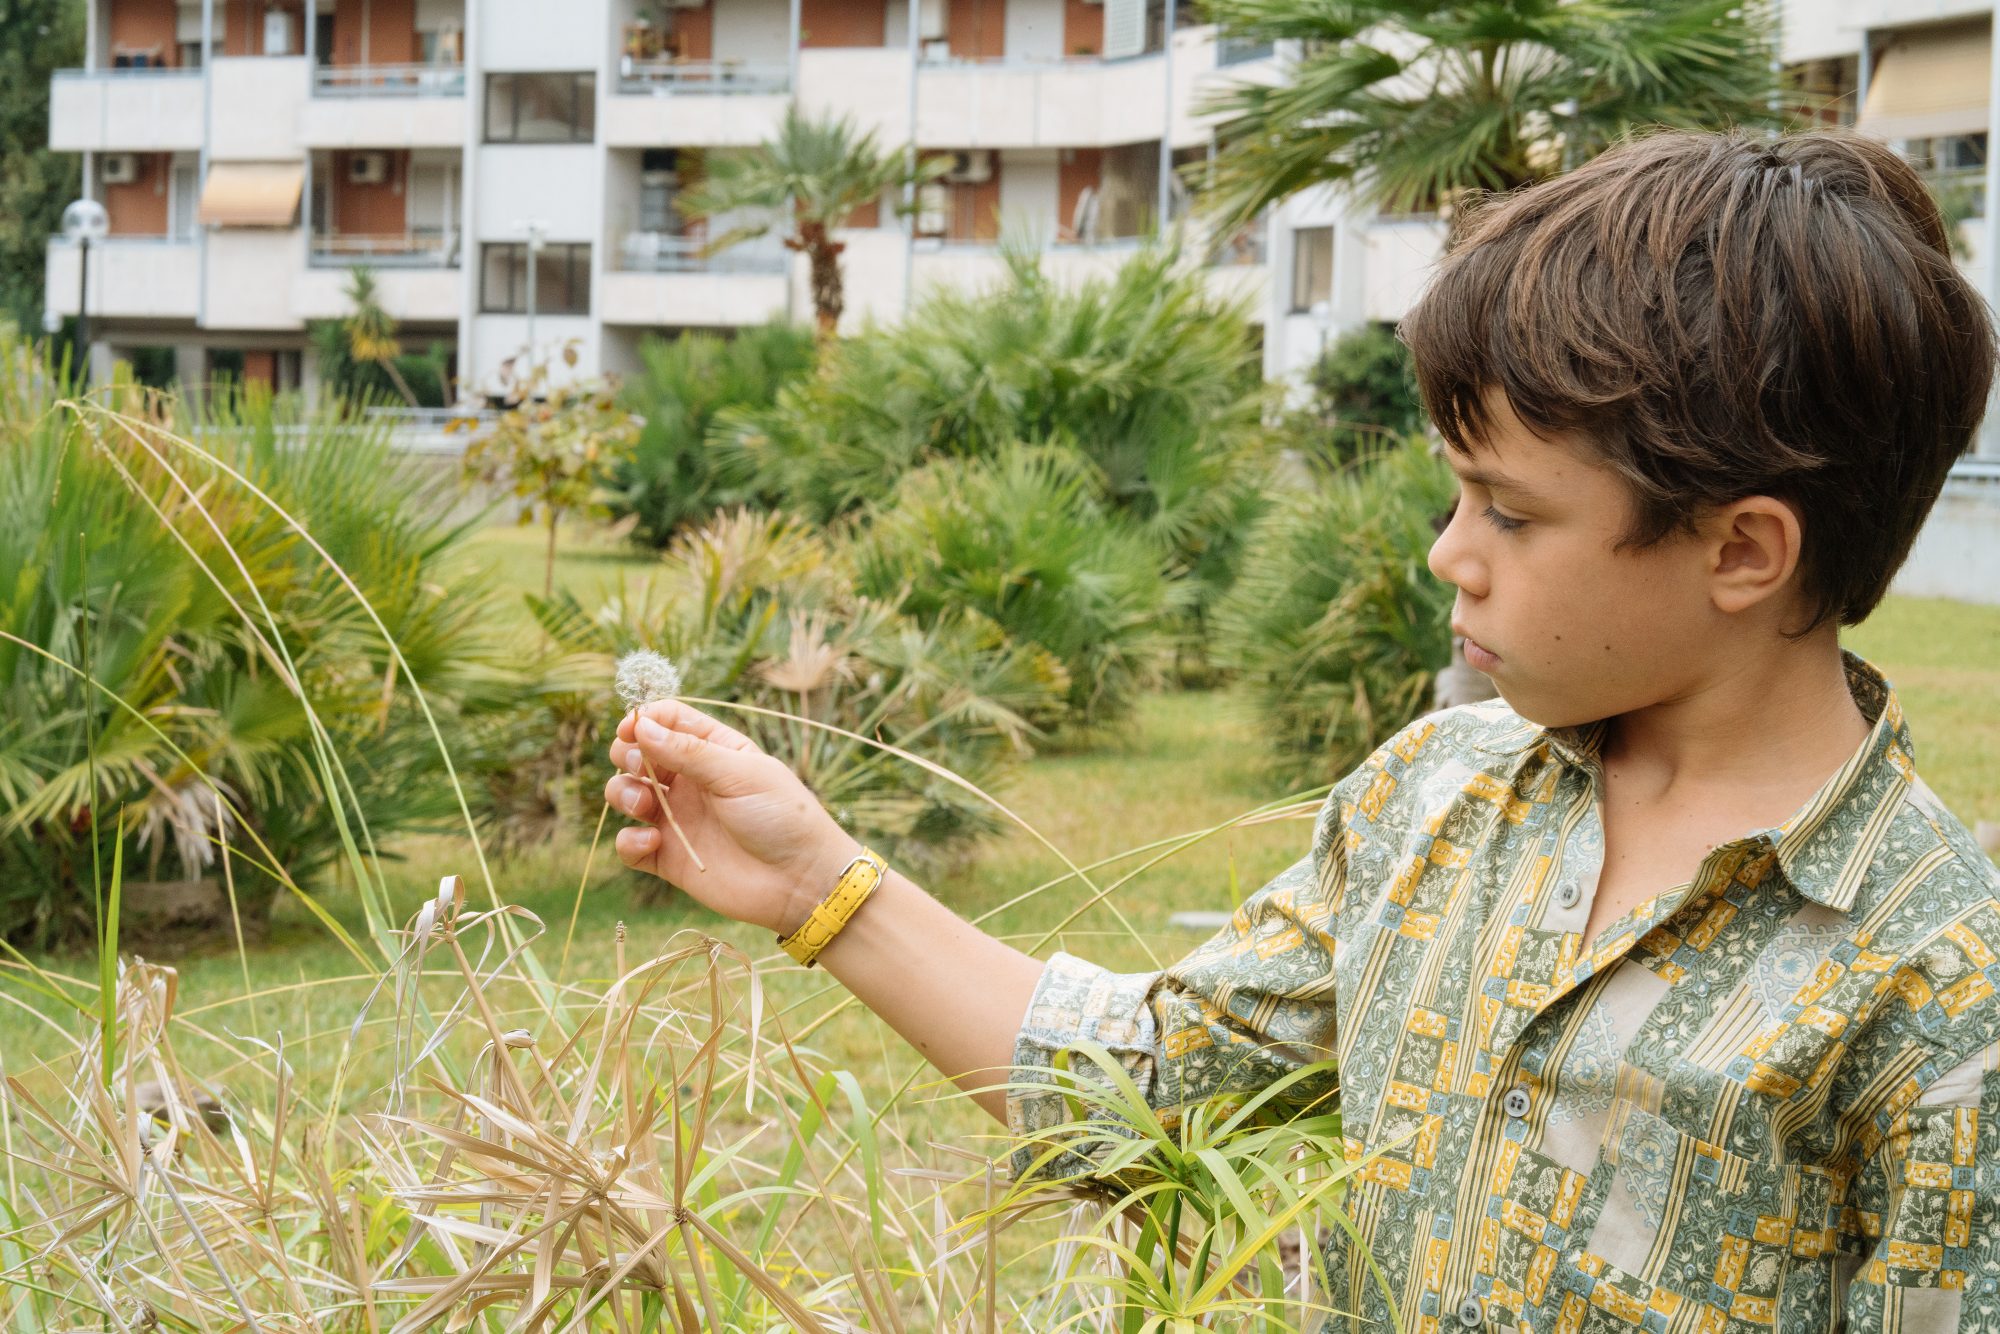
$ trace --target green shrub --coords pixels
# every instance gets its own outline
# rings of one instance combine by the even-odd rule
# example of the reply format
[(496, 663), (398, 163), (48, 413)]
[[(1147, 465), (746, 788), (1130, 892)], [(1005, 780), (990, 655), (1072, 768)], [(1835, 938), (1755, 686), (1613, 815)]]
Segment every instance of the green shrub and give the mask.
[(1418, 389), (1410, 353), (1389, 326), (1371, 324), (1346, 333), (1330, 345), (1305, 373), (1309, 397), (1293, 418), (1293, 435), (1300, 438), (1309, 452), (1337, 466), (1389, 446), (1423, 429), (1427, 419)]
[(24, 344), (0, 342), (0, 632), (0, 720), (0, 935), (46, 941), (87, 933), (92, 925), (92, 848), (109, 864), (114, 829), (123, 820), (127, 876), (135, 881), (216, 879), (218, 830), (228, 838), (242, 911), (254, 924), (278, 886), (259, 861), (304, 887), (349, 852), (349, 842), (442, 825), (457, 811), (433, 741), (407, 690), (414, 672), (447, 718), (499, 664), (484, 630), (487, 605), (444, 568), (463, 532), (443, 519), (447, 480), (425, 481), (392, 454), (382, 432), (329, 412), (311, 419), (257, 387), (209, 395), (198, 440), (295, 515), (374, 607), (405, 656), (399, 664), (338, 573), (251, 490), (156, 427), (165, 412), (124, 389), (121, 400), (154, 418), (59, 408)]
[(716, 511), (752, 500), (754, 491), (742, 476), (724, 476), (707, 440), (716, 416), (727, 409), (767, 409), (783, 387), (811, 369), (814, 342), (809, 330), (776, 323), (728, 337), (692, 332), (667, 340), (649, 337), (641, 346), (642, 371), (625, 384), (622, 405), (645, 420), (634, 455), (617, 470), (611, 487), (613, 514), (633, 519), (635, 539), (662, 548), (687, 526), (704, 522)]
[(1341, 471), (1281, 504), (1261, 523), (1238, 584), (1217, 612), (1217, 655), (1250, 679), (1260, 724), (1276, 751), (1276, 771), (1285, 782), (1311, 785), (1335, 781), (1353, 768), (1380, 742), (1427, 707), (1434, 674), (1449, 662), (1449, 618), (1453, 591), (1427, 571), (1427, 552), (1437, 533), (1433, 522), (1450, 507), (1456, 487), (1448, 467), (1419, 440)]
[[(688, 694), (750, 707), (716, 711), (793, 768), (842, 824), (885, 854), (930, 865), (996, 827), (992, 807), (964, 789), (863, 742), (773, 714), (794, 714), (903, 747), (985, 788), (999, 783), (1041, 733), (1041, 722), (1058, 716), (1067, 679), (1058, 660), (1030, 644), (1016, 642), (974, 608), (959, 608), (921, 621), (860, 592), (823, 534), (786, 515), (738, 510), (682, 534), (667, 551), (660, 580), (622, 592), (593, 612), (568, 595), (534, 603), (538, 618), (565, 659), (547, 673), (554, 691), (549, 702), (561, 725), (518, 728), (525, 766), (486, 766), (502, 784), (537, 770), (532, 746), (588, 729), (577, 752), (594, 760), (605, 741), (597, 729), (620, 712), (610, 692), (613, 658), (638, 646), (665, 653), (682, 668)], [(535, 796), (552, 809), (561, 799), (553, 784)], [(493, 806), (508, 810), (507, 793), (496, 789)], [(597, 800), (593, 785), (582, 793), (587, 806)]]
[(1193, 581), (1194, 594), (1176, 618), (1185, 645), (1199, 645), (1204, 612), (1233, 580), (1245, 533), (1263, 506), (1265, 465), (1269, 452), (1256, 341), (1243, 308), (1216, 301), (1201, 270), (1184, 265), (1171, 247), (1141, 251), (1110, 276), (1068, 286), (1048, 277), (1034, 254), (1008, 253), (1005, 279), (986, 292), (934, 289), (897, 327), (873, 330), (829, 347), (820, 374), (789, 383), (769, 410), (725, 412), (712, 438), (763, 501), (823, 521), (856, 513), (893, 492), (907, 474), (937, 459), (990, 458), (1019, 441), (1067, 448), (1086, 460), (1093, 498), (1147, 537), (1173, 574)]
[[(307, 330), (317, 358), (318, 375), (325, 391), (333, 397), (349, 400), (354, 404), (377, 403), (400, 407), (406, 403), (392, 378), (381, 364), (354, 359), (340, 320), (312, 321)], [(390, 360), (421, 406), (439, 408), (450, 406), (454, 396), (449, 345), (432, 340), (421, 353), (406, 352)]]
[(1069, 677), (1064, 722), (1086, 728), (1114, 721), (1126, 713), (1139, 690), (1157, 675), (1167, 617), (1184, 595), (1169, 586), (1159, 552), (1133, 524), (1107, 512), (1096, 496), (1102, 489), (1087, 462), (1068, 450), (1015, 445), (983, 460), (938, 460), (910, 474), (889, 498), (872, 510), (852, 545), (858, 585), (864, 593), (891, 601), (925, 624), (934, 624), (957, 608), (970, 608), (994, 621), (1016, 640), (1041, 647), (1062, 663)]

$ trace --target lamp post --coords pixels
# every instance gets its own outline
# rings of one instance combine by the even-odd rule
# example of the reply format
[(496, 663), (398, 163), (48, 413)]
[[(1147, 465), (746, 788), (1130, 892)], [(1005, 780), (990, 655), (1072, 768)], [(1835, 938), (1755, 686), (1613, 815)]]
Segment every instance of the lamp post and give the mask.
[(537, 264), (538, 254), (546, 242), (549, 225), (545, 220), (533, 219), (518, 223), (516, 227), (525, 233), (527, 240), (527, 259), (526, 330), (530, 367), (535, 364), (535, 329), (537, 306)]
[(91, 241), (103, 239), (108, 233), (108, 216), (103, 206), (93, 199), (81, 198), (69, 203), (62, 215), (63, 234), (80, 248), (77, 341), (78, 374), (86, 383), (89, 375), (88, 362), (90, 344), (87, 305), (88, 259)]

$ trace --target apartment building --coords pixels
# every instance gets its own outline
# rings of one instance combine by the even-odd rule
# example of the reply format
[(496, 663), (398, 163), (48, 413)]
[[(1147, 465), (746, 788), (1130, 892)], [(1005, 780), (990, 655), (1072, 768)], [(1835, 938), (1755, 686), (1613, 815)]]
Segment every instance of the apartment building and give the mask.
[[(85, 192), (105, 205), (112, 235), (92, 245), (85, 294), (78, 247), (58, 237), (48, 248), (47, 305), (58, 316), (88, 306), (97, 367), (140, 347), (171, 347), (186, 380), (223, 363), (284, 387), (315, 381), (307, 323), (345, 314), (351, 270), (366, 264), (410, 345), (446, 344), (465, 383), (484, 384), (532, 339), (540, 354), (575, 340), (582, 371), (631, 369), (647, 333), (726, 328), (809, 312), (802, 264), (773, 238), (707, 254), (709, 238), (748, 219), (689, 223), (675, 205), (711, 153), (764, 140), (788, 106), (849, 115), (885, 142), (951, 158), (952, 167), (905, 219), (889, 199), (846, 220), (847, 320), (892, 319), (928, 284), (991, 281), (1003, 236), (1039, 245), (1062, 278), (1113, 268), (1158, 218), (1185, 205), (1171, 167), (1211, 152), (1214, 127), (1195, 111), (1201, 89), (1218, 77), (1273, 77), (1271, 51), (1235, 49), (1165, 0), (90, 0), (86, 65), (52, 81), (50, 146), (80, 155)], [(1264, 235), (1256, 229), (1215, 248), (1214, 283), (1263, 309), (1269, 304)]]

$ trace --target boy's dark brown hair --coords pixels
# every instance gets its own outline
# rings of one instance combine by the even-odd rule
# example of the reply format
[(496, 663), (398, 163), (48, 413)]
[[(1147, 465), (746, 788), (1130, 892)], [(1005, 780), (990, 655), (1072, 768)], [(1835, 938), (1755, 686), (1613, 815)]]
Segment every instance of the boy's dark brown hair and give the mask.
[(1799, 580), (1818, 624), (1859, 622), (1877, 605), (1984, 412), (1995, 358), (1994, 337), (1984, 301), (1956, 269), (1941, 214), (1921, 177), (1887, 146), (1853, 134), (1823, 131), (1780, 138), (1661, 131), (1623, 143), (1571, 173), (1461, 210), (1446, 260), (1399, 330), (1412, 350), (1422, 395), (1445, 441), (1463, 453), (1488, 427), (1482, 393), (1497, 389), (1532, 430), (1579, 435), (1629, 484), (1637, 514), (1621, 546), (1641, 548), (1686, 531), (1705, 508), (1764, 493), (1794, 505), (1804, 527)]

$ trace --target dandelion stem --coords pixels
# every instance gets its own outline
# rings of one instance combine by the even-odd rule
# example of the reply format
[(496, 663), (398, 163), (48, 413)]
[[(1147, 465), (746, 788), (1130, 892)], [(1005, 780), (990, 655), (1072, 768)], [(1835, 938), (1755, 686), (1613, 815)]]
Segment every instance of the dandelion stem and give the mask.
[(671, 810), (664, 792), (654, 772), (649, 758), (643, 760), (644, 774), (651, 786), (654, 796), (667, 823), (678, 838), (699, 871), (705, 874), (707, 867), (696, 851)]

